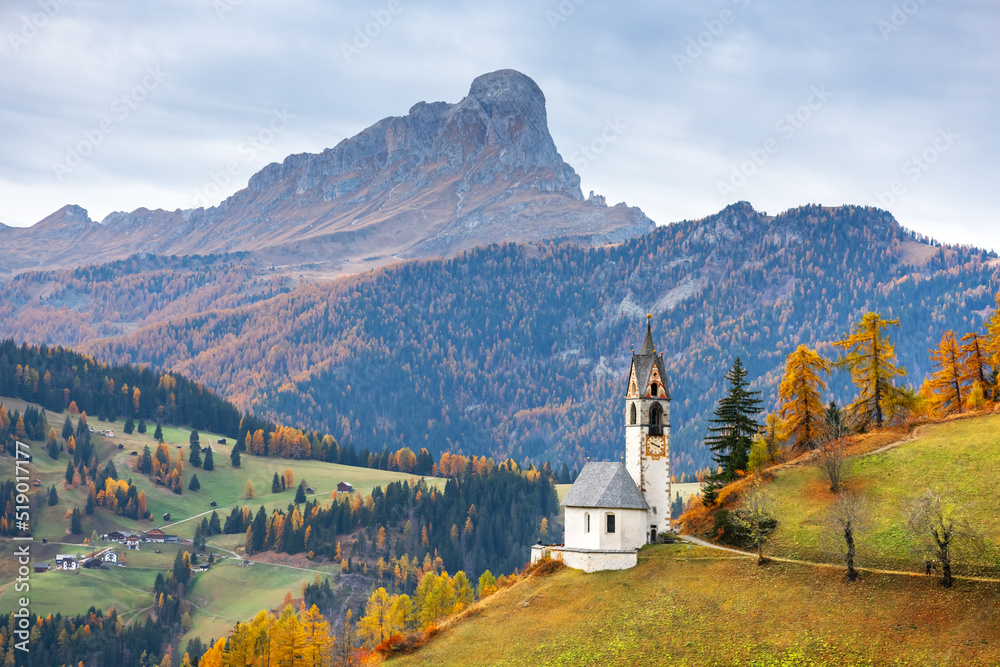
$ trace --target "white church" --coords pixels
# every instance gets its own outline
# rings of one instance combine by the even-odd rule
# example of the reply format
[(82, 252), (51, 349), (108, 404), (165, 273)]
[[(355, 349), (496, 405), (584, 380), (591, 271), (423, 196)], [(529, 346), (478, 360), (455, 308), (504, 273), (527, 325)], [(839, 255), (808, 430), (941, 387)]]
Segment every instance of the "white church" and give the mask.
[(624, 402), (625, 444), (625, 462), (587, 462), (561, 504), (565, 509), (565, 544), (561, 546), (532, 546), (531, 563), (548, 555), (561, 560), (568, 566), (588, 572), (627, 569), (636, 566), (638, 549), (644, 544), (656, 542), (657, 536), (670, 529), (670, 436), (669, 411), (671, 398), (664, 370), (663, 355), (658, 353), (654, 344), (647, 314), (647, 331), (639, 353), (633, 355)]

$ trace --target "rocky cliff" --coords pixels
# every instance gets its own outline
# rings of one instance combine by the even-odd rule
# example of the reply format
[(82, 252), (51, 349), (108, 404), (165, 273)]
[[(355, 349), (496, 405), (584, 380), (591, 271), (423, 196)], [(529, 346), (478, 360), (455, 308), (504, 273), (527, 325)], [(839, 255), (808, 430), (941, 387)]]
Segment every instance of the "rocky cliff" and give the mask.
[(172, 211), (139, 209), (130, 213), (112, 213), (99, 224), (91, 222), (83, 209), (70, 205), (30, 228), (5, 232), (10, 251), (5, 263), (8, 270), (96, 263), (143, 252), (180, 255), (249, 250), (277, 265), (328, 275), (347, 273), (404, 259), (452, 255), (475, 246), (496, 242), (566, 238), (588, 243), (618, 241), (652, 231), (654, 225), (639, 209), (622, 205), (607, 207), (601, 197), (582, 198), (579, 176), (562, 160), (549, 133), (543, 93), (531, 78), (510, 69), (476, 77), (467, 96), (456, 104), (417, 102), (406, 116), (386, 118), (322, 153), (293, 155), (269, 165), (250, 178), (248, 186), (215, 207)]

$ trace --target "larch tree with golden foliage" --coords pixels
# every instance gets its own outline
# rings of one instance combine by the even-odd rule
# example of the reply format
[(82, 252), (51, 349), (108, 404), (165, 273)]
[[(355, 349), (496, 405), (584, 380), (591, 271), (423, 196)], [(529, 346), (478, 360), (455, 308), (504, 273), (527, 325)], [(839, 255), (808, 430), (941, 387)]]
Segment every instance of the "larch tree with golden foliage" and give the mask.
[(937, 411), (942, 414), (948, 414), (962, 411), (964, 406), (966, 390), (962, 380), (962, 354), (953, 330), (944, 332), (938, 347), (931, 351), (930, 357), (937, 369), (931, 375), (926, 384), (926, 388)]
[(986, 339), (981, 333), (973, 332), (965, 335), (960, 339), (961, 345), (960, 353), (962, 358), (961, 377), (962, 381), (972, 390), (978, 384), (981, 392), (988, 392), (990, 387), (987, 353), (988, 348)]
[(778, 398), (781, 403), (780, 414), (783, 423), (781, 429), (791, 440), (794, 449), (803, 450), (814, 449), (822, 433), (824, 408), (820, 392), (828, 388), (821, 374), (831, 372), (831, 363), (805, 345), (800, 346), (786, 358), (785, 376), (780, 384)]
[(869, 312), (858, 322), (853, 325), (851, 333), (845, 338), (835, 342), (835, 346), (844, 350), (844, 356), (837, 360), (836, 365), (849, 370), (858, 393), (855, 399), (847, 408), (856, 428), (864, 429), (872, 425), (882, 427), (903, 391), (894, 384), (894, 379), (905, 375), (905, 370), (896, 365), (895, 347), (889, 341), (885, 331), (889, 326), (900, 326), (899, 319), (885, 320), (877, 313)]

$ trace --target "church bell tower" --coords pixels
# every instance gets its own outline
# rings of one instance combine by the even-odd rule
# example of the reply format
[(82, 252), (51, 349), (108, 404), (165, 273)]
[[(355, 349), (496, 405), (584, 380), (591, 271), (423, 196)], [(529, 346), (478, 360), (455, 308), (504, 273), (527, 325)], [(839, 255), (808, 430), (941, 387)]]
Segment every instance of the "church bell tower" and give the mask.
[(650, 325), (651, 315), (647, 315), (647, 330), (639, 354), (633, 353), (628, 379), (628, 386), (624, 401), (626, 467), (649, 506), (646, 530), (647, 542), (655, 542), (658, 535), (670, 529), (671, 486), (670, 477), (670, 390), (664, 370), (663, 354), (658, 354), (652, 337)]

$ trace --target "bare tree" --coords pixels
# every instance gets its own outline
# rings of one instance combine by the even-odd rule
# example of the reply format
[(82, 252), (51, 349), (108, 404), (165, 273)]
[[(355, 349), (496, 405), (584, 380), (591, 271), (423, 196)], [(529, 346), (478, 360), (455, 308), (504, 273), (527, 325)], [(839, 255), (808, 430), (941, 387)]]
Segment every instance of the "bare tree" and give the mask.
[(761, 565), (765, 563), (762, 551), (763, 545), (768, 539), (776, 524), (776, 519), (773, 512), (773, 503), (770, 496), (761, 485), (759, 478), (754, 478), (753, 484), (743, 496), (740, 508), (731, 513), (731, 520), (741, 529), (748, 540), (757, 550), (758, 558), (757, 564)]
[(837, 534), (842, 534), (844, 541), (844, 550), (843, 554), (847, 570), (846, 575), (848, 582), (855, 582), (858, 578), (858, 573), (855, 568), (856, 546), (855, 538), (857, 533), (864, 528), (869, 518), (869, 506), (866, 498), (858, 493), (846, 491), (839, 495), (831, 508), (830, 521)]
[(905, 505), (908, 527), (921, 541), (926, 540), (923, 548), (929, 556), (940, 563), (942, 570), (942, 586), (952, 587), (952, 566), (957, 554), (964, 548), (975, 548), (981, 544), (982, 538), (966, 517), (966, 511), (964, 507), (945, 494), (928, 489), (921, 495)]
[(826, 410), (823, 431), (819, 441), (819, 449), (817, 455), (817, 465), (830, 482), (830, 490), (834, 493), (839, 493), (843, 477), (845, 454), (843, 440), (847, 433), (847, 429), (841, 413), (834, 402), (831, 402)]

